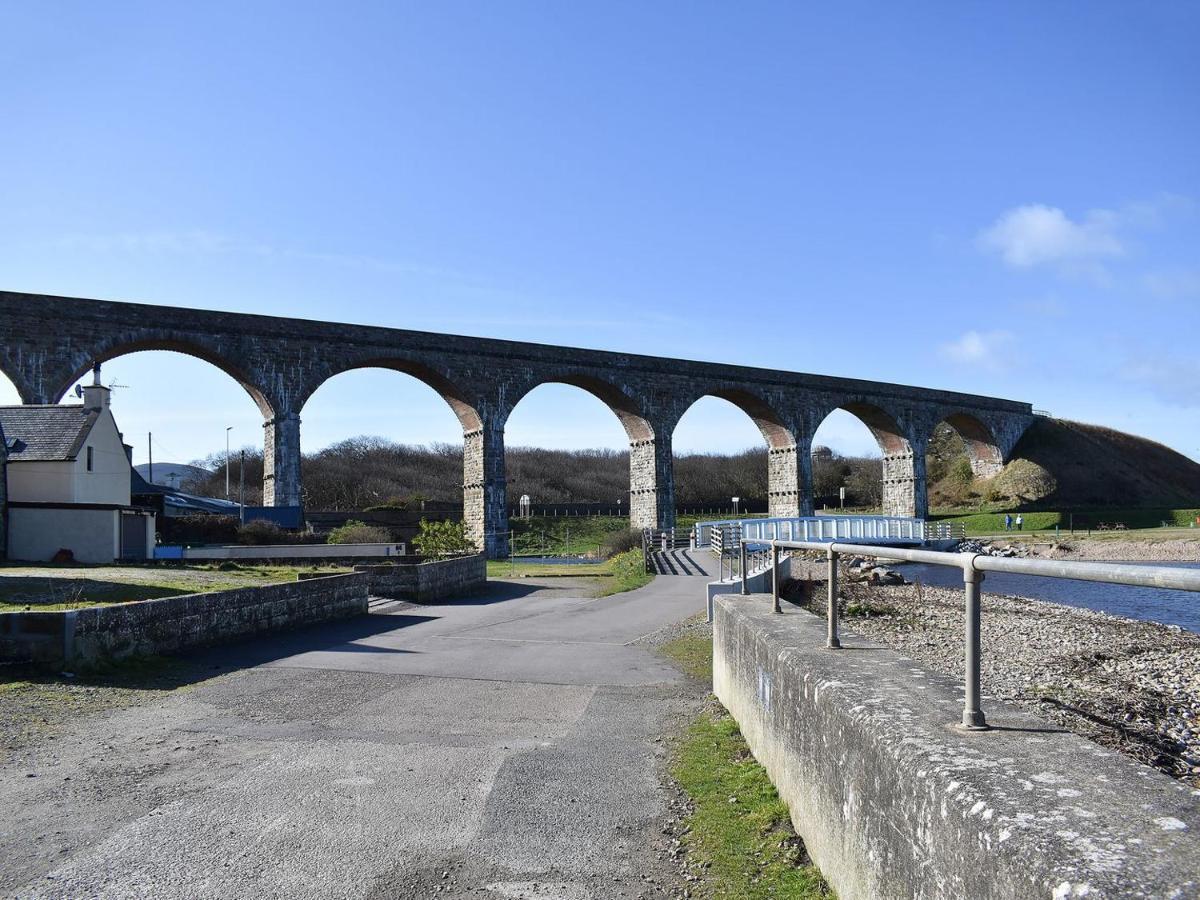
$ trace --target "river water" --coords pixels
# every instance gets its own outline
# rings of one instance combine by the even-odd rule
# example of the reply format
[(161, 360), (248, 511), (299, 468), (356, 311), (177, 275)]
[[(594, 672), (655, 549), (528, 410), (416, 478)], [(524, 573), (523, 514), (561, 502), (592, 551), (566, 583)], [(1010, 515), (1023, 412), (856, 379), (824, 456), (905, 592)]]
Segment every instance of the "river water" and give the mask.
[[(1200, 633), (1200, 593), (1174, 590), (1137, 587), (1005, 573), (988, 572), (983, 585), (984, 592), (1025, 597), (1105, 612), (1126, 617), (1175, 625)], [(903, 574), (909, 582), (919, 579), (924, 584), (962, 589), (962, 573), (956, 568), (918, 564), (901, 564), (890, 567)], [(1200, 562), (1181, 562), (1159, 563), (1135, 562), (1134, 565), (1156, 565), (1200, 568)]]

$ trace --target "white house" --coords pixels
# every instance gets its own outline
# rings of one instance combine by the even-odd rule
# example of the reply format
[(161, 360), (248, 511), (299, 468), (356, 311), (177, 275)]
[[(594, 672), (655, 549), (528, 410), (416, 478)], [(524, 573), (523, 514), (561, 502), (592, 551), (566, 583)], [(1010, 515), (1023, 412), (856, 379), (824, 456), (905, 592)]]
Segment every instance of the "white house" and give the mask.
[(153, 556), (155, 527), (154, 512), (131, 506), (131, 461), (111, 411), (109, 389), (99, 384), (98, 370), (94, 385), (84, 388), (82, 405), (29, 405), (0, 407), (0, 429), (8, 454), (3, 465), (7, 498), (7, 557), (12, 560), (49, 561), (65, 550), (78, 562), (108, 563), (121, 559), (145, 559)]

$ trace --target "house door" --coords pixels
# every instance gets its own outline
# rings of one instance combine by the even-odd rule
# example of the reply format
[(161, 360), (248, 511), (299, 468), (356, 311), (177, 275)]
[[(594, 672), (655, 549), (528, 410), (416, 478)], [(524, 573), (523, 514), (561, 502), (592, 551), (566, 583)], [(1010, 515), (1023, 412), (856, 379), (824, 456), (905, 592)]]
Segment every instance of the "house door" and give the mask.
[(147, 558), (146, 550), (147, 544), (147, 528), (151, 517), (135, 514), (121, 514), (121, 560), (143, 560)]

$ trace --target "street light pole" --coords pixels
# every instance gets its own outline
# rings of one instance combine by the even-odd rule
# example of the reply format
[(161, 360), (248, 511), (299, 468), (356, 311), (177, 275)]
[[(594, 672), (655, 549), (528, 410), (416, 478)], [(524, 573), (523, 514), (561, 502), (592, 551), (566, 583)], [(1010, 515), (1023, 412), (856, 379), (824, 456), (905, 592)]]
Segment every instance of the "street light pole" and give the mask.
[(225, 429), (226, 433), (226, 446), (225, 499), (229, 501), (231, 492), (230, 483), (230, 433), (233, 426), (229, 426)]

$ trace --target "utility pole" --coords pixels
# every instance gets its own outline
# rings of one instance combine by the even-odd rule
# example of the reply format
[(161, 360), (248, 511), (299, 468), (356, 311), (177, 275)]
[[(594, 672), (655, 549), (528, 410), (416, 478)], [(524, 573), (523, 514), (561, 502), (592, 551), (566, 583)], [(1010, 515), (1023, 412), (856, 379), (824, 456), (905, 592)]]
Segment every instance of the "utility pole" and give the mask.
[(225, 486), (225, 499), (230, 500), (230, 433), (233, 426), (229, 426), (225, 429), (226, 433), (226, 448), (225, 467), (226, 471)]
[(245, 525), (245, 452), (244, 448), (240, 452), (240, 518), (241, 524)]
[(148, 432), (148, 458), (149, 462), (148, 467), (148, 481), (152, 484), (154, 479), (153, 474), (153, 461), (152, 438), (152, 432)]

